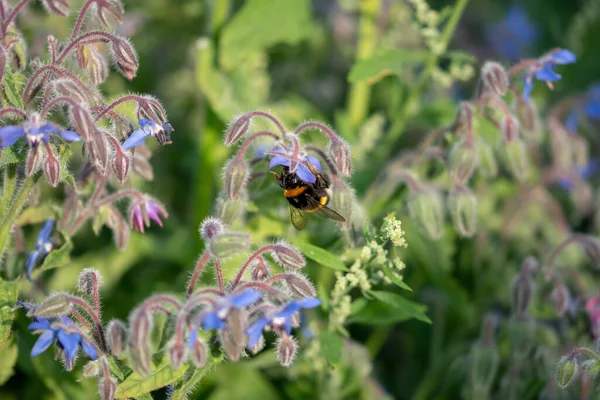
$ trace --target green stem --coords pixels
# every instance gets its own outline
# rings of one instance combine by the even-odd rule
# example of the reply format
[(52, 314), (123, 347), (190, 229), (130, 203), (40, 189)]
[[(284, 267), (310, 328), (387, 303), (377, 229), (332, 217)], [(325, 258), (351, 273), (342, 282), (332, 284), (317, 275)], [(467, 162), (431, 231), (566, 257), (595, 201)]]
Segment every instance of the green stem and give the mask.
[[(361, 3), (359, 27), (359, 33), (356, 56), (357, 61), (370, 58), (374, 54), (378, 41), (378, 29), (376, 20), (381, 8), (381, 0), (365, 0)], [(348, 100), (348, 115), (350, 126), (354, 128), (358, 128), (365, 118), (367, 114), (370, 97), (370, 92), (371, 88), (367, 82), (356, 82), (351, 85)]]
[[(439, 60), (440, 55), (432, 52), (429, 57), (424, 69), (416, 83), (412, 85), (406, 101), (403, 107), (393, 122), (381, 148), (383, 153), (381, 159), (387, 159), (390, 154), (394, 149), (394, 145), (402, 133), (407, 120), (417, 109), (417, 102), (425, 85), (428, 81)], [(457, 2), (440, 38), (443, 50), (442, 54), (444, 53), (453, 35), (459, 21), (467, 5), (469, 0), (457, 0)]]
[(211, 23), (212, 21), (211, 31), (214, 32), (218, 31), (225, 22), (229, 15), (231, 8), (231, 0), (215, 0), (212, 11), (212, 16)]
[(5, 168), (4, 172), (4, 176), (2, 197), (2, 201), (0, 205), (0, 218), (4, 216), (5, 210), (7, 210), (14, 196), (15, 191), (16, 187), (16, 164), (10, 164)]
[(0, 255), (3, 251), (13, 225), (25, 203), (32, 191), (35, 185), (41, 176), (39, 172), (31, 176), (26, 178), (22, 186), (18, 190), (17, 194), (9, 209), (7, 211), (2, 220), (0, 227)]

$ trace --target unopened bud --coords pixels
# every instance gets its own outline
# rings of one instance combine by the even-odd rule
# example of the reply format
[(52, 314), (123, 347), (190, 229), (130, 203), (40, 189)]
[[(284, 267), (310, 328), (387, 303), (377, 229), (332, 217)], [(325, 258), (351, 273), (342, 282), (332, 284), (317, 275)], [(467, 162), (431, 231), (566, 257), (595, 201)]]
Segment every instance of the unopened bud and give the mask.
[[(73, 98), (76, 102), (80, 104), (84, 104), (88, 99), (88, 95), (86, 92), (70, 79), (58, 79), (55, 81), (53, 81), (53, 88), (57, 95), (62, 96)], [(75, 129), (79, 134), (83, 133), (76, 129)], [(83, 139), (87, 140), (83, 134), (82, 135)]]
[(354, 204), (356, 196), (353, 188), (337, 176), (333, 176), (331, 180), (331, 192), (332, 198), (330, 207), (339, 214), (345, 218), (345, 222), (339, 222), (338, 225), (341, 229), (346, 231), (350, 229), (352, 225), (353, 219), (355, 219), (356, 213), (354, 213)]
[(90, 268), (86, 268), (79, 275), (77, 287), (80, 293), (85, 295), (92, 296), (98, 292), (101, 280), (100, 273), (96, 269)]
[(59, 183), (60, 175), (60, 163), (58, 159), (54, 155), (49, 146), (45, 149), (47, 149), (47, 156), (46, 160), (43, 165), (44, 173), (49, 184), (54, 187)]
[(117, 38), (111, 42), (111, 54), (117, 68), (124, 76), (130, 80), (133, 79), (139, 66), (137, 56), (133, 47), (125, 38)]
[(108, 168), (110, 156), (109, 144), (106, 138), (104, 133), (100, 131), (96, 131), (93, 135), (88, 148), (90, 155), (91, 159), (99, 174), (104, 175), (106, 174)]
[(595, 268), (600, 268), (600, 240), (592, 236), (585, 236), (584, 240), (582, 240), (583, 247), (586, 254), (593, 263)]
[(314, 287), (310, 281), (304, 275), (297, 273), (291, 273), (286, 275), (286, 282), (289, 286), (290, 290), (299, 296), (304, 297), (316, 297), (316, 291)]
[(42, 0), (42, 4), (46, 11), (52, 14), (64, 17), (69, 15), (70, 10), (68, 2), (65, 0)]
[(408, 205), (410, 215), (431, 238), (436, 239), (440, 238), (443, 234), (445, 217), (443, 198), (439, 190), (435, 186), (429, 185), (424, 185), (412, 191), (409, 196)]
[(504, 153), (508, 168), (514, 177), (521, 181), (523, 181), (527, 175), (529, 166), (527, 151), (523, 142), (519, 139), (504, 143), (503, 148)]
[(244, 220), (246, 205), (247, 201), (245, 197), (235, 200), (230, 200), (222, 198), (218, 200), (218, 217), (222, 220), (225, 225), (231, 225), (235, 222), (240, 219)]
[(560, 388), (565, 389), (570, 386), (579, 373), (579, 367), (576, 358), (572, 358), (568, 356), (563, 356), (560, 360), (557, 365), (556, 372), (556, 382)]
[(248, 324), (248, 316), (245, 310), (237, 308), (232, 308), (229, 312), (227, 318), (227, 327), (221, 331), (220, 341), (228, 358), (233, 361), (239, 360), (247, 343), (247, 337), (245, 330)]
[(565, 129), (561, 126), (554, 126), (550, 133), (550, 143), (552, 151), (553, 164), (557, 169), (567, 171), (573, 169), (573, 159), (572, 138)]
[(78, 106), (70, 107), (69, 112), (69, 119), (76, 131), (80, 134), (82, 138), (85, 142), (89, 142), (94, 134), (95, 126), (94, 120), (88, 108), (83, 105)]
[(260, 256), (255, 259), (251, 265), (251, 276), (253, 280), (258, 281), (262, 281), (266, 279), (270, 276), (271, 272), (268, 263)]
[(26, 163), (26, 170), (27, 176), (31, 176), (36, 172), (39, 167), (40, 159), (40, 152), (38, 147), (34, 147), (36, 148), (31, 148), (28, 152)]
[(112, 320), (109, 324), (107, 330), (107, 337), (108, 345), (112, 355), (118, 357), (125, 349), (127, 345), (127, 331), (124, 323), (118, 320)]
[(452, 127), (452, 131), (456, 134), (472, 134), (473, 116), (473, 107), (471, 103), (464, 101), (460, 102), (458, 111), (454, 122)]
[(90, 77), (94, 85), (99, 85), (103, 83), (107, 78), (109, 73), (108, 64), (105, 58), (96, 48), (92, 46), (88, 46), (88, 55), (87, 70)]
[(229, 126), (226, 131), (224, 139), (224, 143), (226, 146), (230, 146), (234, 144), (242, 138), (248, 131), (250, 129), (251, 119), (247, 113), (236, 118)]
[(492, 90), (500, 96), (504, 96), (507, 92), (509, 84), (507, 75), (505, 70), (499, 63), (495, 62), (487, 61), (483, 66), (481, 72), (482, 79), (486, 86)]
[(508, 324), (508, 335), (515, 357), (520, 357), (524, 361), (527, 356), (532, 350), (537, 343), (536, 340), (536, 322), (531, 318), (526, 319), (511, 319)]
[(485, 177), (492, 178), (496, 176), (498, 172), (498, 167), (494, 153), (493, 148), (483, 140), (480, 140), (477, 145), (477, 147), (479, 154), (479, 170)]
[(501, 122), (500, 131), (502, 135), (504, 142), (509, 143), (519, 140), (519, 122), (514, 116), (510, 115), (506, 115)]
[(68, 314), (72, 310), (72, 305), (69, 299), (67, 294), (63, 293), (57, 293), (52, 295), (47, 298), (36, 308), (29, 311), (28, 315), (39, 317), (47, 318), (56, 317)]
[(554, 310), (557, 316), (561, 317), (564, 316), (568, 308), (570, 299), (569, 292), (565, 285), (562, 283), (557, 283), (554, 288), (551, 295)]
[(453, 180), (457, 185), (463, 186), (468, 182), (479, 164), (479, 153), (474, 143), (469, 143), (465, 140), (461, 140), (454, 146), (450, 154), (450, 173)]
[(527, 133), (524, 137), (529, 143), (539, 143), (543, 139), (542, 132), (540, 128), (540, 119), (534, 102), (526, 102), (519, 99), (516, 104), (516, 111), (522, 130)]
[(224, 180), (227, 199), (232, 200), (240, 199), (245, 196), (247, 183), (249, 176), (249, 167), (245, 161), (234, 156), (227, 164), (224, 170)]
[(343, 140), (339, 138), (333, 139), (330, 143), (329, 150), (328, 154), (329, 158), (336, 167), (342, 176), (350, 176), (352, 173), (352, 162), (351, 149), (349, 144)]
[(534, 289), (534, 283), (532, 278), (529, 273), (524, 273), (521, 270), (513, 280), (511, 286), (512, 302), (514, 315), (520, 320), (526, 316), (533, 297)]
[(207, 347), (205, 343), (201, 339), (197, 338), (192, 348), (191, 355), (192, 360), (197, 367), (202, 367), (206, 364), (207, 356)]
[(168, 352), (172, 370), (178, 370), (183, 364), (187, 355), (186, 352), (187, 348), (183, 344), (182, 342), (178, 342), (176, 339), (171, 341), (171, 342), (168, 346)]
[(129, 155), (125, 152), (118, 148), (117, 149), (113, 161), (112, 165), (113, 171), (118, 180), (123, 183), (127, 177), (131, 162)]
[(470, 373), (472, 382), (472, 385), (484, 389), (487, 393), (492, 385), (496, 376), (500, 362), (500, 358), (495, 344), (489, 345), (485, 345), (481, 343), (476, 343), (471, 350), (471, 362)]
[(598, 360), (594, 359), (590, 359), (585, 361), (584, 361), (581, 366), (583, 371), (587, 376), (592, 377), (596, 377), (600, 371), (600, 363)]
[(306, 261), (301, 253), (294, 247), (288, 244), (283, 242), (279, 242), (271, 245), (271, 253), (275, 261), (281, 265), (287, 267), (297, 269), (303, 268), (306, 264)]
[(230, 257), (246, 250), (251, 246), (251, 239), (248, 234), (240, 232), (230, 232), (226, 231), (217, 235), (210, 241), (209, 248), (210, 252), (217, 258), (221, 259)]
[(454, 224), (460, 236), (465, 237), (471, 237), (475, 234), (477, 230), (478, 212), (477, 199), (473, 192), (466, 188), (453, 190), (449, 197), (449, 206)]
[(201, 238), (205, 241), (209, 241), (213, 239), (217, 235), (224, 231), (224, 225), (222, 221), (218, 218), (212, 217), (208, 217), (201, 223), (199, 231)]
[(152, 326), (152, 321), (149, 315), (146, 311), (138, 309), (131, 314), (130, 321), (130, 343), (129, 352), (130, 358), (136, 371), (143, 375), (150, 375), (150, 362), (151, 352), (149, 346), (149, 337)]
[(115, 379), (109, 376), (103, 376), (99, 381), (99, 394), (101, 400), (111, 400), (115, 399), (117, 387), (117, 383)]
[(83, 368), (82, 373), (82, 374), (84, 378), (88, 378), (97, 377), (101, 375), (101, 369), (98, 360), (94, 360), (86, 363)]
[(284, 335), (279, 338), (277, 342), (277, 359), (282, 367), (289, 367), (292, 363), (296, 355), (297, 351), (297, 344), (296, 340), (292, 336)]

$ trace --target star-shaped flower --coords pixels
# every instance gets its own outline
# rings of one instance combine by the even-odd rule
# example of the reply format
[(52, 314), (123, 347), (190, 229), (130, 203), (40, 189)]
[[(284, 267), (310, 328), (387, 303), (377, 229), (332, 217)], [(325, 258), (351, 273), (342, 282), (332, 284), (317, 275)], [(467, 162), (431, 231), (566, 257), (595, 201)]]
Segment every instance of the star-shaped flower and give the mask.
[[(300, 154), (297, 160), (297, 167), (295, 171), (291, 170), (290, 172), (295, 172), (300, 179), (309, 183), (316, 183), (316, 177), (310, 169), (308, 165), (314, 166), (318, 172), (322, 172), (320, 161), (316, 158), (312, 156), (304, 154)], [(289, 168), (294, 158), (293, 152), (281, 146), (277, 146), (270, 152), (265, 153), (273, 156), (270, 161), (269, 168), (272, 168), (279, 165), (284, 166)]]
[(35, 247), (35, 250), (29, 253), (26, 264), (26, 269), (28, 278), (31, 282), (32, 278), (31, 273), (37, 262), (39, 260), (45, 257), (54, 248), (54, 243), (50, 239), (53, 230), (54, 224), (54, 219), (48, 219), (44, 224), (42, 228), (39, 232)]
[(140, 128), (133, 131), (131, 135), (126, 139), (122, 146), (123, 150), (134, 148), (142, 144), (149, 136), (153, 136), (157, 138), (159, 144), (164, 145), (173, 143), (170, 137), (170, 133), (174, 130), (171, 124), (165, 121), (157, 122), (150, 119), (141, 119), (139, 122)]
[(567, 64), (576, 62), (576, 56), (571, 51), (564, 49), (556, 49), (546, 54), (539, 59), (535, 66), (530, 67), (528, 72), (525, 77), (523, 94), (525, 101), (529, 102), (529, 98), (533, 87), (533, 82), (534, 78), (541, 81), (546, 82), (547, 85), (552, 88), (552, 83), (561, 79), (561, 76), (554, 71), (554, 67), (559, 64)]
[(42, 121), (38, 114), (33, 113), (30, 118), (21, 125), (11, 125), (0, 128), (0, 148), (4, 148), (12, 146), (20, 137), (25, 137), (29, 145), (33, 149), (37, 149), (40, 143), (48, 144), (49, 140), (50, 134), (57, 134), (61, 136), (66, 140), (72, 142), (80, 140), (80, 136), (75, 132), (70, 130), (61, 130), (51, 123)]

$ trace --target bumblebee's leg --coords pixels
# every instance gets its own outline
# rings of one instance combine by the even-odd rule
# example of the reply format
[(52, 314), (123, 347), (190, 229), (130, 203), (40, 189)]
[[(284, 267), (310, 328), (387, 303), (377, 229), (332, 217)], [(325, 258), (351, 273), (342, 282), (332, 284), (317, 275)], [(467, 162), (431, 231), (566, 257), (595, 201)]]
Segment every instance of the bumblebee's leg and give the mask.
[(272, 171), (268, 171), (273, 174), (276, 180), (280, 186), (281, 187), (283, 188), (284, 187), (282, 181), (281, 182), (281, 178), (276, 172)]

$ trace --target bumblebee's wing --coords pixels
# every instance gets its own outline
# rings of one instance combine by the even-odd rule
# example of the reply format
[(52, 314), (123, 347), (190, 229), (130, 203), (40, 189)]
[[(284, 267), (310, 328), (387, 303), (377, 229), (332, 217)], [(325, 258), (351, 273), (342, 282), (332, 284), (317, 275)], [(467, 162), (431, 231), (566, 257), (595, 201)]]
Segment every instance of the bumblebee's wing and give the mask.
[(308, 202), (312, 207), (314, 209), (313, 213), (322, 217), (330, 219), (341, 222), (346, 222), (345, 218), (335, 211), (319, 203), (311, 197), (307, 197)]
[(304, 229), (307, 223), (307, 220), (303, 212), (297, 208), (293, 207), (290, 203), (289, 207), (290, 209), (290, 219), (292, 223), (297, 230), (301, 230)]

